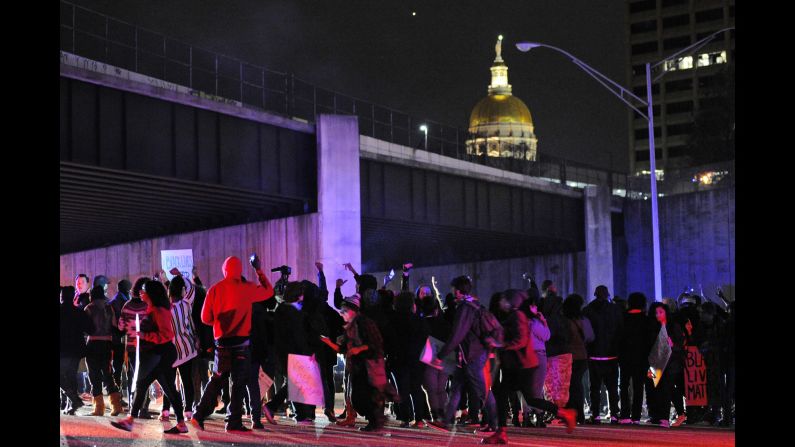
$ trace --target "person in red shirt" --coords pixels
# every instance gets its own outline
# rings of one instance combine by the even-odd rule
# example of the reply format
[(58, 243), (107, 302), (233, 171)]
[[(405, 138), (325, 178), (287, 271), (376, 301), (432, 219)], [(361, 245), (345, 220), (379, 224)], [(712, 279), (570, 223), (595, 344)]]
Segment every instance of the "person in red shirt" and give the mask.
[(213, 327), (213, 333), (216, 347), (215, 354), (215, 369), (212, 377), (203, 391), (201, 400), (191, 420), (194, 427), (204, 430), (203, 420), (211, 414), (217, 402), (217, 397), (223, 383), (231, 376), (233, 384), (227, 418), (226, 431), (250, 431), (242, 423), (243, 397), (248, 382), (250, 366), (250, 340), (252, 304), (272, 298), (274, 294), (274, 289), (261, 269), (259, 259), (256, 255), (252, 255), (251, 262), (258, 276), (259, 284), (247, 282), (241, 277), (242, 264), (239, 258), (233, 256), (226, 259), (222, 268), (224, 278), (209, 289), (201, 313), (202, 322)]
[(171, 304), (168, 298), (165, 287), (158, 281), (151, 280), (146, 282), (141, 292), (141, 298), (148, 306), (146, 314), (140, 325), (140, 357), (137, 363), (135, 391), (133, 404), (128, 417), (111, 422), (112, 426), (127, 431), (132, 431), (134, 419), (139, 416), (147, 390), (155, 379), (159, 382), (164, 392), (174, 407), (177, 425), (163, 432), (168, 434), (187, 433), (188, 429), (184, 420), (182, 400), (175, 386), (175, 370), (171, 367), (177, 357), (176, 349), (172, 341), (175, 335), (171, 317)]

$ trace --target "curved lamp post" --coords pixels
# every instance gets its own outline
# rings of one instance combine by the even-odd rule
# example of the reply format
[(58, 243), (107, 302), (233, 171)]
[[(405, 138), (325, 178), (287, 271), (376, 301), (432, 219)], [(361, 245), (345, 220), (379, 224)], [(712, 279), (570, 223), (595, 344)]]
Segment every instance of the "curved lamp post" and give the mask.
[[(720, 30), (710, 35), (666, 58), (654, 64), (646, 63), (646, 89), (647, 97), (645, 101), (579, 59), (562, 49), (553, 46), (535, 42), (522, 42), (515, 44), (518, 50), (525, 52), (537, 47), (545, 47), (561, 53), (570, 58), (573, 63), (582, 69), (621, 100), (632, 109), (647, 120), (649, 137), (651, 182), (652, 228), (654, 271), (654, 280), (655, 300), (660, 302), (662, 298), (661, 281), (661, 270), (658, 213), (654, 122), (652, 104), (652, 87), (651, 70), (669, 60), (674, 59), (684, 54), (698, 50), (712, 40), (718, 35), (735, 27), (728, 27)], [(646, 113), (640, 110), (632, 101), (646, 107)], [(663, 71), (653, 81), (660, 79), (667, 71)]]

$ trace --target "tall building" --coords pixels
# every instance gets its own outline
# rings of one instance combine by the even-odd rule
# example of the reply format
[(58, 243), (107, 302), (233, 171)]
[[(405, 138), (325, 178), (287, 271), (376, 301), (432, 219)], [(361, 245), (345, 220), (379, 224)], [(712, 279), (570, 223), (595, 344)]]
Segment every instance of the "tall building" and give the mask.
[(534, 127), (530, 111), (523, 101), (512, 95), (512, 89), (508, 81), (508, 68), (501, 56), (502, 37), (500, 34), (495, 47), (496, 57), (491, 68), (491, 83), (488, 87), (488, 95), (475, 106), (470, 116), (469, 139), (465, 142), (467, 154), (484, 155), (488, 157), (514, 158), (536, 161), (537, 141), (534, 132)]
[[(735, 59), (735, 34), (732, 30), (722, 34), (695, 52), (665, 63), (660, 69), (666, 72), (664, 77), (652, 84), (656, 165), (656, 171), (684, 167), (691, 163), (688, 144), (696, 113), (701, 109), (710, 105), (710, 89), (715, 86)], [(627, 77), (633, 91), (638, 96), (645, 99), (647, 94), (645, 63), (655, 63), (687, 47), (721, 29), (735, 26), (735, 0), (627, 0), (628, 49), (630, 61)], [(648, 122), (635, 112), (630, 112), (629, 141), (630, 172), (636, 174), (649, 174), (649, 157)], [(652, 72), (652, 80), (662, 72)]]

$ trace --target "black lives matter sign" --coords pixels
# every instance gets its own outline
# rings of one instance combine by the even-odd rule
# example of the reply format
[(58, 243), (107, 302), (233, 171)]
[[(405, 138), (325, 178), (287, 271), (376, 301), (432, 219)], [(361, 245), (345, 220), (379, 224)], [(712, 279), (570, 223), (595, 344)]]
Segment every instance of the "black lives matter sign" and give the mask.
[(695, 346), (688, 346), (685, 361), (685, 395), (688, 406), (707, 406), (707, 384), (706, 386), (707, 377), (706, 366), (702, 355)]

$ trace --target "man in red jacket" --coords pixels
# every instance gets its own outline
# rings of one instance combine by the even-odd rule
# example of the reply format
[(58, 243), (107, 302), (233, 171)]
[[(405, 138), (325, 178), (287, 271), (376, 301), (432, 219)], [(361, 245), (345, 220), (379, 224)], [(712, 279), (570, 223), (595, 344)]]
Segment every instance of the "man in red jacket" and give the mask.
[(259, 285), (242, 280), (242, 264), (239, 258), (233, 256), (226, 259), (222, 268), (224, 278), (209, 289), (201, 313), (202, 322), (213, 327), (213, 333), (215, 341), (215, 371), (203, 392), (201, 400), (191, 422), (197, 428), (204, 430), (203, 421), (214, 409), (221, 386), (231, 375), (232, 381), (231, 399), (226, 420), (226, 431), (250, 431), (242, 423), (243, 394), (248, 380), (250, 365), (250, 337), (252, 304), (272, 298), (274, 294), (274, 289), (260, 268), (259, 258), (254, 255), (251, 262), (259, 278)]

